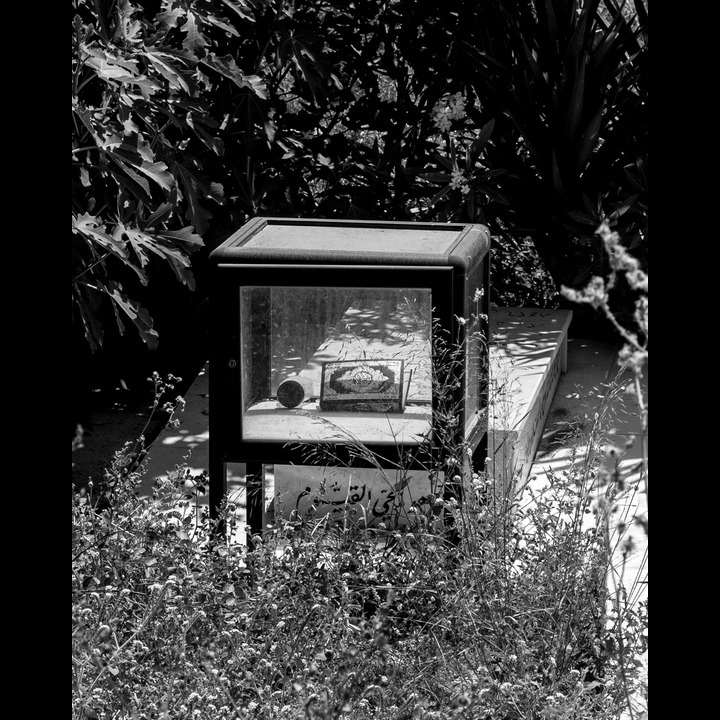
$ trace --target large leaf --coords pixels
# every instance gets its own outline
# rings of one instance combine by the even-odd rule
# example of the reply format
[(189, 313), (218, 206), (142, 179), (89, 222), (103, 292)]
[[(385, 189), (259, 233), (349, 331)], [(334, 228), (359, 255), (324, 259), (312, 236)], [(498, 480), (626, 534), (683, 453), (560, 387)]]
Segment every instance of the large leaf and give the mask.
[(446, 183), (450, 181), (450, 176), (448, 173), (432, 172), (430, 173), (415, 173), (420, 177), (431, 182), (436, 183)]
[(170, 243), (162, 236), (155, 236), (146, 234), (134, 229), (126, 229), (125, 232), (129, 240), (139, 257), (144, 257), (146, 263), (148, 258), (147, 252), (154, 254), (167, 263), (175, 275), (176, 279), (191, 290), (195, 290), (195, 280), (192, 272), (190, 259), (184, 251), (176, 247), (174, 243)]
[(210, 43), (202, 31), (202, 27), (193, 11), (187, 10), (185, 14), (185, 21), (180, 27), (181, 32), (185, 36), (183, 40), (183, 47), (195, 57), (201, 57)]
[(201, 233), (208, 227), (208, 220), (212, 217), (212, 213), (204, 208), (200, 200), (204, 197), (212, 197), (212, 190), (205, 186), (201, 179), (186, 166), (178, 163), (174, 167), (174, 173), (177, 178), (182, 198), (187, 205), (187, 209), (185, 215), (188, 221)]
[(492, 134), (496, 120), (492, 119), (481, 128), (477, 138), (472, 143), (467, 152), (467, 162), (468, 168), (472, 168), (477, 161), (480, 154), (483, 150)]
[(145, 221), (143, 225), (144, 229), (149, 229), (169, 218), (173, 211), (173, 203), (165, 202), (158, 206)]
[(96, 353), (102, 346), (104, 337), (104, 328), (100, 318), (100, 310), (105, 293), (82, 281), (73, 283), (72, 289), (73, 305), (73, 315), (77, 314), (83, 327), (86, 340), (91, 350)]
[(254, 21), (255, 17), (247, 2), (240, 0), (220, 0), (242, 19), (245, 20)]
[(158, 334), (154, 327), (153, 321), (148, 311), (138, 302), (132, 299), (124, 292), (121, 284), (116, 282), (110, 282), (105, 292), (112, 301), (117, 324), (120, 334), (124, 333), (125, 328), (118, 310), (122, 311), (135, 327), (142, 339), (151, 350), (157, 349), (158, 343)]
[(151, 64), (168, 82), (171, 88), (189, 93), (191, 92), (188, 74), (188, 63), (175, 55), (153, 48), (149, 48), (144, 54), (147, 59)]
[(577, 153), (577, 161), (574, 169), (579, 176), (585, 169), (595, 148), (597, 147), (603, 115), (605, 108), (605, 103), (603, 103), (596, 113), (591, 119), (585, 131), (579, 139)]
[(138, 146), (133, 146), (126, 143), (109, 142), (105, 144), (109, 158), (131, 178), (142, 187), (149, 199), (151, 193), (151, 189), (145, 178), (151, 181), (167, 193), (175, 188), (175, 179), (164, 162), (145, 159), (151, 156), (143, 152), (150, 147), (139, 140)]
[(166, 239), (184, 248), (186, 252), (191, 253), (203, 247), (204, 243), (202, 237), (195, 232), (191, 225), (176, 231), (170, 230), (162, 230), (158, 232), (158, 236)]
[(91, 48), (84, 48), (89, 53), (85, 60), (85, 66), (92, 69), (101, 80), (120, 86), (136, 86), (150, 96), (158, 90), (157, 84), (141, 72), (136, 61), (132, 59), (125, 59), (114, 57), (107, 53), (101, 54)]
[(281, 46), (280, 58), (289, 57), (310, 89), (313, 97), (316, 102), (326, 93), (325, 81), (330, 75), (321, 53), (314, 48), (314, 39), (302, 32), (291, 31), (285, 38)]
[(91, 243), (95, 243), (104, 249), (122, 259), (127, 259), (128, 255), (124, 243), (106, 232), (104, 224), (98, 218), (87, 213), (80, 215), (73, 214), (72, 223), (73, 231), (87, 238)]
[(245, 89), (249, 89), (255, 94), (264, 99), (268, 98), (267, 89), (263, 81), (257, 75), (246, 76), (237, 65), (234, 59), (231, 55), (227, 55), (220, 57), (213, 53), (209, 53), (202, 61), (202, 63), (213, 69), (231, 81), (240, 88)]

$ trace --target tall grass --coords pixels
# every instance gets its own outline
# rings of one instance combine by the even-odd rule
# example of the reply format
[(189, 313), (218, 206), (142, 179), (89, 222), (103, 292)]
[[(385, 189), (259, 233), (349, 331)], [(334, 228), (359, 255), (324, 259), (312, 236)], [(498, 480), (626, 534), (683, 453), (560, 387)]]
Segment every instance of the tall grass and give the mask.
[[(92, 486), (84, 495), (73, 491), (73, 674), (72, 713), (77, 720), (184, 718), (379, 720), (469, 718), (480, 720), (642, 717), (637, 698), (648, 694), (636, 660), (647, 637), (647, 605), (635, 601), (617, 566), (615, 507), (633, 485), (620, 461), (623, 450), (607, 445), (608, 419), (621, 391), (641, 380), (643, 364), (627, 362), (646, 351), (646, 339), (637, 345), (623, 354), (624, 366), (566, 472), (550, 474), (546, 488), (523, 502), (467, 461), (437, 466), (431, 502), (403, 508), (404, 523), (368, 525), (357, 508), (347, 505), (334, 515), (277, 517), (273, 525), (245, 546), (219, 534), (194, 493), (199, 480), (181, 467), (157, 484), (152, 498), (137, 497), (143, 467), (128, 470), (127, 458), (121, 451), (113, 460), (100, 504)], [(449, 442), (444, 457), (467, 458), (466, 448)], [(647, 404), (639, 394), (644, 432), (639, 441), (647, 445)], [(235, 517), (234, 507), (227, 506), (220, 519)], [(640, 475), (647, 484), (647, 456)]]

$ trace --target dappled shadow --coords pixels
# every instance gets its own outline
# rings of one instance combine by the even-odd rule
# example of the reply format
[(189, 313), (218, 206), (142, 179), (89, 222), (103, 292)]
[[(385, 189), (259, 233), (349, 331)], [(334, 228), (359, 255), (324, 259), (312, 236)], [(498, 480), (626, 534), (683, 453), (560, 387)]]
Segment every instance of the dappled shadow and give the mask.
[[(519, 507), (526, 509), (551, 492), (555, 477), (580, 484), (587, 497), (587, 506), (584, 512), (584, 527), (593, 528), (599, 517), (607, 518), (608, 526), (607, 541), (611, 554), (608, 588), (613, 594), (619, 586), (626, 595), (628, 608), (647, 598), (648, 555), (646, 478), (642, 455), (641, 420), (633, 399), (624, 392), (629, 376), (626, 372), (609, 382), (590, 385), (573, 383), (570, 377), (561, 378), (530, 474), (524, 486), (518, 489)], [(643, 384), (643, 392), (647, 394), (647, 376)]]
[(543, 365), (543, 361), (550, 362), (566, 334), (569, 321), (552, 310), (513, 308), (502, 308), (490, 314), (491, 334), (491, 345), (500, 353), (513, 359), (513, 365), (518, 367)]

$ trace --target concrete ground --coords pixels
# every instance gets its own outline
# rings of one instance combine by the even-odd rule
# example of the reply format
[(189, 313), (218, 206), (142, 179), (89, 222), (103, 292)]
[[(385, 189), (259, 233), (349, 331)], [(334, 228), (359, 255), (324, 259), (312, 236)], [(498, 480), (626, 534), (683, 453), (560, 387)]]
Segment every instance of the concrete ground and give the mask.
[[(629, 373), (623, 373), (618, 381), (617, 346), (593, 340), (569, 339), (567, 373), (560, 376), (539, 446), (522, 497), (525, 503), (548, 489), (554, 476), (582, 477), (585, 465), (593, 455), (589, 448), (599, 445), (609, 451), (600, 466), (622, 480), (624, 489), (618, 492), (616, 483), (595, 488), (586, 518), (587, 524), (595, 521), (594, 511), (605, 498), (609, 506), (606, 541), (611, 549), (611, 561), (607, 581), (611, 598), (608, 625), (614, 625), (618, 608), (623, 618), (647, 608), (648, 592), (648, 534), (647, 456), (643, 459), (641, 419), (635, 397), (624, 392), (631, 379)], [(629, 705), (618, 720), (647, 719), (648, 650), (646, 644), (644, 649), (636, 650), (633, 659), (637, 667), (637, 686), (628, 696)], [(641, 383), (641, 394), (647, 406), (647, 368)], [(621, 452), (610, 453), (612, 447)]]
[[(613, 549), (612, 571), (608, 580), (612, 591), (622, 588), (628, 593), (627, 601), (630, 606), (647, 599), (648, 554), (647, 539), (647, 457), (643, 468), (642, 431), (640, 416), (635, 396), (624, 392), (633, 379), (628, 371), (622, 374), (619, 383), (613, 383), (618, 373), (616, 346), (602, 341), (571, 339), (569, 343), (567, 373), (560, 377), (540, 444), (531, 470), (528, 487), (537, 491), (547, 485), (551, 474), (579, 472), (587, 460), (592, 439), (606, 451), (603, 468), (621, 479), (623, 489), (618, 491), (618, 484), (595, 488), (588, 521), (599, 503), (610, 502), (611, 508), (607, 539)], [(647, 372), (642, 380), (641, 391), (647, 405)]]

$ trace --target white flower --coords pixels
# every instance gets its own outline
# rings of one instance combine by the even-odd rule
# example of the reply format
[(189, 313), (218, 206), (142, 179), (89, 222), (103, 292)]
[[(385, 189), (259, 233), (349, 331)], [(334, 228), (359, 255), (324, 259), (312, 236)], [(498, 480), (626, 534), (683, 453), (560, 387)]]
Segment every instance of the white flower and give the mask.
[(433, 121), (437, 128), (442, 132), (447, 132), (450, 128), (453, 120), (462, 120), (465, 116), (465, 101), (460, 92), (449, 95), (445, 95), (435, 106), (433, 112)]

